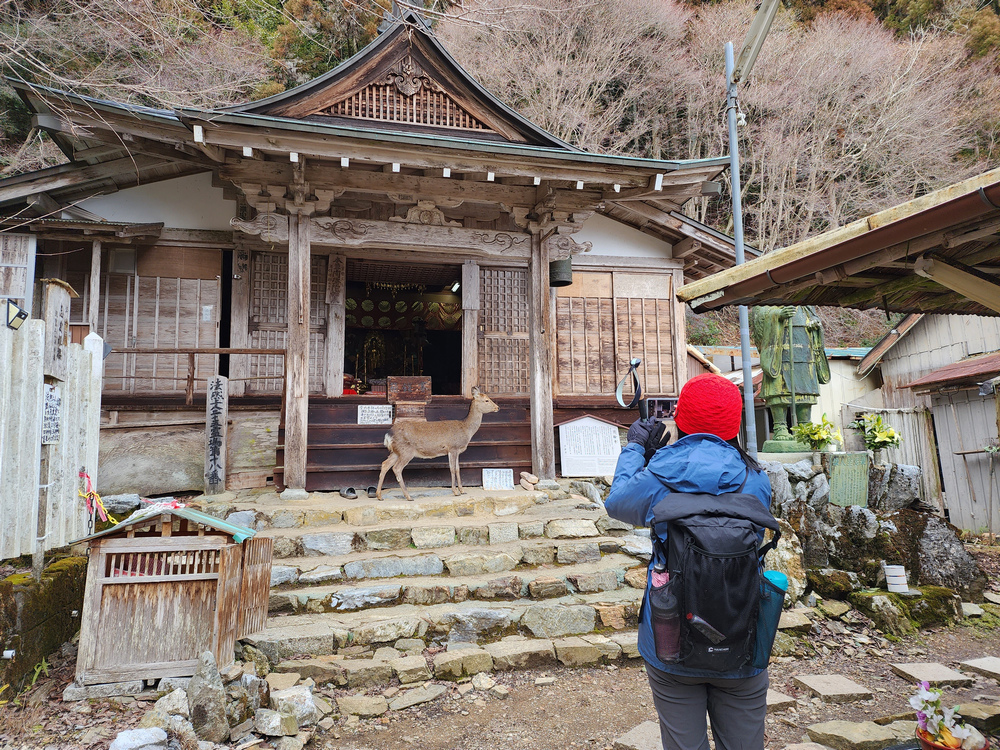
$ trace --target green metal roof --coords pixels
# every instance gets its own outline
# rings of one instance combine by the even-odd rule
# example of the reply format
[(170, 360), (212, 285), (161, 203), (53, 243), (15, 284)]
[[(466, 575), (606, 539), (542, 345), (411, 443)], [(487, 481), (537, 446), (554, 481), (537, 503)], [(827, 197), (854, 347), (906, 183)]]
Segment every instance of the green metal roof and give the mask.
[(149, 513), (142, 513), (143, 508), (139, 509), (126, 519), (111, 528), (71, 542), (73, 544), (84, 542), (114, 534), (138, 523), (153, 520), (158, 516), (167, 515), (175, 516), (207, 526), (232, 536), (235, 542), (240, 543), (254, 536), (257, 532), (248, 528), (231, 524), (192, 508), (185, 507), (181, 508), (168, 508)]

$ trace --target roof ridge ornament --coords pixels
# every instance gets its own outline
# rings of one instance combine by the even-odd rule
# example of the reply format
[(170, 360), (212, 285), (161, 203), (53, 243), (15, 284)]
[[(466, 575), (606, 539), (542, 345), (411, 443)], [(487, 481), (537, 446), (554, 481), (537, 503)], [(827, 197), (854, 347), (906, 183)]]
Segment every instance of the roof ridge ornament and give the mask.
[(443, 90), (414, 59), (411, 54), (407, 54), (389, 68), (385, 79), (387, 83), (394, 84), (398, 91), (405, 96), (414, 96), (425, 84), (430, 90), (439, 91)]

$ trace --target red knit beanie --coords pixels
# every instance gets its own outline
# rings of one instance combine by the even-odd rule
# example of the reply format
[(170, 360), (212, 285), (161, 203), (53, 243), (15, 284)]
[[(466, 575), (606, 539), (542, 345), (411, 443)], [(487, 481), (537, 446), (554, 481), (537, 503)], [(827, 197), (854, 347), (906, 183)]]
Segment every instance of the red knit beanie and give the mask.
[(678, 428), (686, 434), (707, 433), (713, 434), (724, 440), (730, 440), (738, 435), (741, 423), (743, 406), (741, 392), (735, 384), (719, 375), (708, 372), (691, 379), (682, 387), (676, 407), (674, 419)]

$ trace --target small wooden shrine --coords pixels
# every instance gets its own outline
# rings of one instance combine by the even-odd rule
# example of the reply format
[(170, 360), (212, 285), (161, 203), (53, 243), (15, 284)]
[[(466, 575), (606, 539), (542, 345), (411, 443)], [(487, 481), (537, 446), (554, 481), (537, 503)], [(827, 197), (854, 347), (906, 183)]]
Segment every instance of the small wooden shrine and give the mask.
[(255, 531), (229, 524), (193, 509), (180, 507), (139, 512), (112, 528), (78, 541), (89, 544), (89, 560), (75, 681), (83, 685), (194, 675), (200, 654), (211, 650), (221, 670), (233, 665), (235, 640), (263, 630), (267, 616), (273, 539), (255, 536)]

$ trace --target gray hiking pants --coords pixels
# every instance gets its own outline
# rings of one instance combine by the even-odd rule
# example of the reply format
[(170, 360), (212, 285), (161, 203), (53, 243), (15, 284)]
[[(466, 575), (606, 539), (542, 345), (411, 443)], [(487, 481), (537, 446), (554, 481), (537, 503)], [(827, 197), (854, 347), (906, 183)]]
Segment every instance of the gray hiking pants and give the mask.
[(766, 709), (766, 697), (769, 681), (767, 671), (753, 677), (741, 679), (719, 679), (707, 677), (687, 677), (669, 674), (653, 667), (647, 661), (646, 670), (659, 720), (663, 750), (710, 750), (707, 735), (706, 712), (710, 718), (716, 750), (763, 750)]

